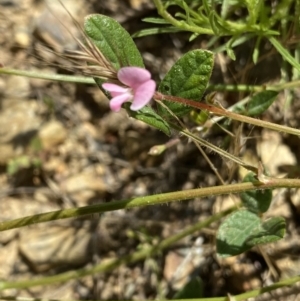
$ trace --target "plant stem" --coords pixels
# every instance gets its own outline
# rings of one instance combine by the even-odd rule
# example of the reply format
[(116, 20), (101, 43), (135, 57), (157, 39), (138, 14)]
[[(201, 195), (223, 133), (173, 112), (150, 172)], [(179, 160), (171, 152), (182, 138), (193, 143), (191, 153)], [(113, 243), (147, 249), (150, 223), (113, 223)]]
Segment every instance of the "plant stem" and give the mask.
[(141, 250), (120, 258), (116, 258), (108, 260), (92, 268), (88, 269), (81, 269), (74, 271), (63, 273), (58, 275), (31, 280), (22, 281), (16, 282), (17, 281), (7, 282), (0, 282), (0, 291), (13, 288), (16, 289), (27, 288), (35, 286), (43, 285), (47, 285), (60, 282), (64, 282), (73, 279), (78, 279), (85, 276), (102, 273), (108, 272), (118, 267), (123, 264), (128, 265), (144, 259), (150, 256), (158, 255), (162, 251), (183, 238), (192, 234), (208, 226), (212, 223), (218, 221), (222, 218), (230, 213), (236, 209), (236, 206), (229, 209), (216, 214), (205, 220), (188, 227), (184, 230), (179, 233), (172, 236), (163, 240), (156, 245)]
[[(76, 76), (60, 74), (56, 74), (44, 73), (32, 71), (28, 71), (9, 68), (0, 68), (0, 74), (5, 74), (10, 75), (21, 76), (40, 79), (55, 81), (66, 82), (80, 83), (87, 84), (95, 84), (94, 78), (88, 77)], [(211, 85), (208, 86), (207, 90), (220, 91), (253, 92), (260, 92), (266, 90), (271, 90), (280, 91), (286, 89), (292, 89), (300, 86), (300, 80), (296, 80), (289, 82), (271, 85), (225, 85), (221, 84)]]
[(89, 77), (85, 77), (75, 76), (46, 73), (37, 72), (33, 71), (27, 71), (15, 69), (7, 68), (0, 68), (0, 74), (14, 75), (41, 79), (54, 81), (79, 83), (88, 84), (95, 84), (95, 82), (93, 78)]
[(239, 158), (227, 152), (221, 148), (218, 147), (204, 139), (195, 135), (189, 131), (187, 130), (181, 129), (172, 124), (172, 127), (176, 129), (183, 135), (190, 138), (195, 141), (199, 142), (200, 145), (205, 147), (219, 154), (220, 156), (230, 160), (243, 167), (248, 170), (252, 171), (257, 174), (257, 168), (246, 163)]
[(100, 213), (124, 209), (129, 209), (137, 207), (162, 204), (177, 201), (183, 201), (199, 197), (204, 198), (213, 195), (217, 195), (228, 194), (260, 189), (260, 190), (285, 187), (286, 188), (300, 188), (300, 179), (282, 179), (263, 177), (266, 179), (264, 183), (259, 182), (255, 183), (250, 182), (201, 188), (154, 195), (134, 198), (127, 200), (116, 201), (108, 203), (98, 204), (76, 208), (55, 211), (24, 217), (9, 221), (0, 222), (0, 231), (4, 231), (16, 228), (18, 228), (34, 224), (75, 217), (79, 217), (96, 213)]
[(214, 33), (212, 29), (202, 27), (198, 26), (193, 26), (188, 24), (184, 21), (179, 21), (172, 17), (172, 15), (168, 13), (167, 9), (165, 8), (160, 0), (153, 0), (159, 14), (166, 20), (171, 24), (177, 28), (184, 30), (194, 32), (192, 33), (204, 34), (213, 35)]
[(196, 102), (192, 100), (174, 96), (164, 95), (156, 91), (154, 98), (160, 100), (160, 101), (164, 100), (176, 102), (183, 104), (202, 110), (206, 110), (217, 115), (227, 117), (231, 119), (236, 120), (247, 123), (257, 126), (271, 129), (276, 131), (290, 134), (300, 136), (300, 130), (285, 126), (253, 118), (243, 115), (228, 111), (223, 108), (214, 106), (204, 103), (200, 102)]

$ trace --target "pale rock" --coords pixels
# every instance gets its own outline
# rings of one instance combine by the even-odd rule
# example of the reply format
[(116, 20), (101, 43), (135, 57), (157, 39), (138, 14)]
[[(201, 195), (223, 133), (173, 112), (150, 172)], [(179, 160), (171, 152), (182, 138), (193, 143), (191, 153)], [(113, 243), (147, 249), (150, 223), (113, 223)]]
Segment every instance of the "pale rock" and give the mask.
[(6, 82), (5, 93), (5, 97), (9, 100), (7, 101), (11, 102), (11, 99), (23, 99), (28, 98), (29, 95), (31, 90), (30, 86), (30, 82), (28, 78), (19, 76), (9, 76)]
[(203, 246), (202, 248), (203, 240), (201, 237), (198, 237), (193, 246), (187, 249), (176, 250), (176, 252), (172, 251), (168, 252), (165, 259), (165, 264), (163, 273), (165, 278), (172, 287), (172, 288), (176, 290), (180, 290), (187, 282), (190, 276), (196, 268), (200, 266), (205, 261), (205, 257), (203, 254)]
[(44, 10), (37, 17), (35, 21), (35, 26), (38, 33), (46, 43), (52, 47), (57, 51), (63, 51), (63, 49), (76, 49), (78, 44), (75, 38), (79, 36), (78, 28), (68, 13), (68, 12), (76, 19), (81, 18), (84, 13), (86, 5), (87, 4), (83, 5), (82, 1), (68, 1), (70, 0), (63, 1), (65, 8), (57, 1), (47, 0)]
[(36, 112), (38, 109), (37, 103), (33, 101), (18, 101), (10, 104), (3, 108), (1, 113), (0, 124), (0, 164), (5, 165), (11, 159), (24, 154), (30, 143), (31, 139), (35, 137), (41, 123), (41, 119), (37, 116)]
[(296, 165), (297, 161), (295, 156), (287, 145), (283, 144), (282, 141), (281, 134), (273, 131), (264, 130), (261, 137), (261, 141), (258, 141), (257, 146), (257, 151), (260, 155), (263, 164), (271, 176), (278, 176), (278, 168), (283, 165)]
[(15, 27), (14, 39), (16, 44), (21, 47), (23, 48), (27, 48), (30, 46), (31, 42), (30, 32), (29, 32), (27, 27), (20, 26), (16, 28)]
[(36, 113), (38, 109), (36, 102), (32, 101), (20, 101), (6, 108), (1, 112), (0, 127), (0, 143), (10, 143), (21, 144), (22, 140), (27, 140), (26, 138), (32, 134), (37, 131), (41, 124), (41, 120)]
[(52, 120), (43, 125), (38, 135), (41, 141), (43, 148), (43, 149), (48, 150), (60, 144), (66, 139), (67, 135), (67, 131), (63, 125), (63, 124), (56, 120)]
[(77, 227), (73, 226), (69, 223), (69, 225), (49, 225), (44, 224), (39, 227), (27, 228), (21, 231), (19, 242), (19, 250), (29, 263), (32, 269), (37, 272), (42, 272), (56, 267), (67, 266), (77, 266), (86, 263), (90, 258), (90, 246), (91, 240), (90, 225), (90, 221), (86, 221), (81, 225)]
[(0, 267), (1, 265), (0, 274), (0, 279), (7, 279), (8, 275), (12, 275), (14, 268), (14, 266), (17, 260), (17, 243), (16, 239), (5, 246), (0, 248)]
[(108, 191), (108, 187), (103, 180), (103, 175), (98, 175), (95, 171), (91, 169), (92, 170), (86, 170), (81, 173), (74, 175), (63, 181), (62, 181), (60, 186), (63, 193), (69, 194), (72, 198), (76, 200), (78, 205), (81, 206), (85, 205), (92, 198), (101, 196)]

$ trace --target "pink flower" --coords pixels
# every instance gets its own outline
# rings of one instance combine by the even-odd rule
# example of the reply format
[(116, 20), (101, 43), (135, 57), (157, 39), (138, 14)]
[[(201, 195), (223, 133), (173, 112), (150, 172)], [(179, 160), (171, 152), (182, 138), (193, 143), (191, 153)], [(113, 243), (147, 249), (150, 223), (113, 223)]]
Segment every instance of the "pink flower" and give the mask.
[(151, 75), (149, 71), (145, 69), (137, 67), (124, 67), (119, 70), (117, 75), (120, 82), (124, 84), (126, 87), (110, 83), (105, 83), (101, 86), (106, 90), (109, 91), (112, 97), (110, 101), (110, 109), (116, 112), (120, 110), (123, 103), (132, 100), (132, 105), (131, 103), (130, 109), (134, 111), (138, 111), (139, 110), (149, 103), (154, 94), (156, 87), (156, 83), (151, 79)]

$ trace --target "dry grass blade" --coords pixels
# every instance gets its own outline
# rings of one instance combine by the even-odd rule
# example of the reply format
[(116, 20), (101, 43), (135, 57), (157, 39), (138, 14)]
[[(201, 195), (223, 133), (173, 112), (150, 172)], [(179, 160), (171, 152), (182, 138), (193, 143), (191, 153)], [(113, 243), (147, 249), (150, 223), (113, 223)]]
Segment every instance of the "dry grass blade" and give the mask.
[[(82, 27), (75, 19), (62, 2), (59, 0), (59, 2), (65, 10), (70, 17), (73, 23), (76, 27), (80, 34), (80, 39), (75, 36), (60, 20), (58, 20), (62, 25), (69, 33), (76, 42), (80, 49), (81, 50), (66, 50), (63, 52), (52, 50), (46, 47), (39, 47), (41, 51), (48, 52), (52, 53), (66, 61), (70, 62), (70, 65), (56, 64), (56, 66), (72, 71), (77, 71), (82, 74), (90, 77), (94, 77), (101, 78), (105, 80), (109, 80), (111, 82), (118, 82), (117, 75), (117, 71), (112, 65), (105, 57), (101, 51), (99, 50), (85, 33)], [(50, 12), (52, 10), (49, 8)]]

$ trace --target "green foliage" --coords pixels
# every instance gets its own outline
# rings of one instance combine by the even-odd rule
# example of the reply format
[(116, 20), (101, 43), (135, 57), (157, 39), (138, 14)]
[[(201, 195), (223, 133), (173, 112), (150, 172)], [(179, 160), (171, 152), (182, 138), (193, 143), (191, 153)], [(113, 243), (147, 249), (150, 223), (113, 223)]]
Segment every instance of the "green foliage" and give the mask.
[(14, 159), (12, 159), (8, 162), (7, 169), (6, 168), (8, 175), (12, 175), (11, 176), (15, 174), (19, 171), (23, 169), (27, 169), (28, 168), (33, 167), (37, 168), (41, 166), (41, 160), (38, 158), (32, 158), (28, 156), (24, 155), (25, 156), (21, 156)]
[[(85, 18), (84, 29), (87, 35), (95, 45), (115, 68), (117, 70), (125, 66), (131, 66), (144, 67), (143, 61), (141, 55), (129, 34), (117, 21), (107, 16), (95, 14), (96, 15), (90, 15)], [(162, 131), (167, 135), (170, 135), (170, 129), (168, 124), (148, 106), (137, 112), (132, 112), (129, 108), (129, 106), (124, 106), (130, 116), (146, 123)], [(104, 80), (99, 78), (94, 78), (100, 89), (109, 97), (106, 92), (102, 87)]]
[[(275, 2), (272, 11), (264, 1), (254, 0), (246, 0), (242, 1), (234, 0), (205, 0), (201, 1), (191, 0), (176, 0), (164, 1), (154, 0), (163, 18), (149, 18), (144, 21), (165, 26), (140, 31), (137, 36), (167, 32), (190, 31), (192, 40), (202, 33), (214, 36), (214, 42), (225, 40), (219, 49), (226, 50), (231, 59), (235, 59), (234, 47), (255, 38), (253, 61), (257, 63), (260, 53), (260, 47), (263, 39), (268, 40), (287, 62), (300, 72), (300, 64), (275, 36), (280, 33), (280, 23), (290, 10), (295, 1), (289, 0)], [(226, 218), (219, 228), (216, 239), (218, 255), (224, 257), (238, 255), (258, 245), (277, 241), (284, 237), (285, 231), (285, 220), (281, 217), (273, 217), (264, 221), (263, 214), (269, 209), (272, 199), (272, 191), (267, 184), (267, 188), (263, 190), (249, 190), (240, 194), (242, 202), (245, 208), (234, 212)], [(159, 85), (158, 91), (167, 95), (200, 101), (209, 81), (213, 67), (213, 53), (205, 50), (194, 50), (187, 53), (177, 61)], [(142, 57), (128, 32), (116, 21), (106, 16), (100, 15), (91, 15), (86, 18), (84, 28), (87, 35), (117, 71), (123, 66), (135, 66), (144, 67)], [(28, 217), (23, 219), (23, 224), (18, 220), (11, 222), (11, 228), (18, 227), (37, 222), (39, 216), (41, 221), (46, 221), (89, 214), (97, 212), (97, 207), (100, 212), (137, 207), (177, 200), (184, 200), (191, 197), (189, 190), (184, 197), (179, 197), (183, 190), (169, 194), (151, 196), (102, 204), (102, 211), (97, 206), (56, 212), (47, 216), (43, 215)], [(122, 258), (117, 258), (115, 262), (129, 264), (157, 254), (175, 242), (196, 231), (195, 227), (173, 238), (165, 240), (157, 246), (151, 246), (151, 240), (145, 235), (140, 235), (141, 241), (138, 252)], [(162, 131), (167, 135), (171, 134), (170, 126), (165, 119), (173, 117), (168, 110), (158, 104), (158, 114), (149, 106), (137, 112), (129, 110), (129, 104), (123, 105), (130, 116)], [(267, 90), (255, 94), (250, 100), (247, 105), (236, 110), (239, 114), (250, 116), (257, 116), (263, 113), (276, 99), (278, 92)], [(181, 291), (173, 297), (177, 299), (201, 298), (203, 294), (203, 282), (198, 276), (190, 280)], [(21, 169), (40, 165), (40, 161), (24, 156), (10, 161), (7, 168), (11, 176)], [(163, 104), (177, 116), (181, 117), (189, 112), (191, 108), (179, 103), (171, 102), (165, 99)], [(198, 115), (194, 115), (195, 120), (201, 124), (205, 122), (210, 113), (203, 110)], [(205, 223), (199, 229), (205, 228), (228, 213), (215, 214)], [(257, 180), (254, 173), (247, 175), (243, 181), (264, 185)], [(118, 265), (114, 262), (104, 268), (92, 269), (91, 273), (102, 271), (109, 271)], [(167, 13), (167, 8), (172, 5), (176, 5), (180, 9), (174, 17)], [(206, 195), (220, 194), (219, 186), (210, 188)], [(31, 145), (35, 151), (41, 150), (40, 141), (36, 140)], [(229, 186), (222, 193), (239, 193), (244, 190), (232, 190)], [(237, 20), (235, 12), (242, 9), (246, 11)], [(101, 87), (103, 79), (95, 78), (95, 82)], [(283, 182), (277, 179), (277, 187), (284, 187)], [(77, 278), (88, 274), (85, 270), (82, 274), (76, 273)], [(192, 195), (201, 197), (205, 196), (199, 188), (199, 195)], [(65, 280), (75, 277), (68, 274)], [(145, 246), (152, 250), (145, 252)], [(2, 230), (9, 228), (2, 225)], [(214, 44), (211, 39), (209, 46)], [(285, 187), (291, 187), (290, 182)], [(58, 277), (56, 281), (63, 279)], [(299, 182), (295, 187), (299, 187)]]
[(130, 104), (125, 104), (124, 107), (127, 108), (127, 111), (131, 117), (144, 122), (151, 126), (160, 130), (166, 134), (166, 135), (170, 136), (171, 132), (169, 124), (159, 115), (152, 110), (151, 108), (147, 106), (138, 111), (131, 111), (129, 108)]
[(202, 279), (198, 276), (194, 277), (192, 277), (185, 285), (183, 288), (174, 295), (173, 299), (188, 299), (199, 298), (203, 297), (203, 291), (204, 287)]
[[(243, 204), (248, 210), (258, 214), (266, 212), (268, 210), (272, 200), (272, 191), (271, 189), (268, 189), (264, 190), (252, 190), (241, 193), (241, 199)], [(257, 182), (257, 178), (256, 177), (253, 173), (248, 173), (250, 174), (247, 174), (243, 181), (244, 182)]]
[(84, 27), (85, 32), (98, 49), (100, 49), (103, 54), (109, 62), (113, 65), (116, 70), (118, 70), (122, 67), (127, 66), (133, 66), (144, 67), (143, 61), (141, 55), (131, 37), (127, 31), (115, 20), (111, 18), (104, 15), (97, 14), (93, 14), (88, 16), (85, 18)]
[[(223, 44), (221, 48), (225, 47), (228, 55), (231, 59), (235, 60), (235, 55), (232, 47), (235, 46), (235, 41), (245, 37), (245, 40), (255, 38), (256, 42), (253, 54), (253, 61), (256, 63), (258, 59), (259, 47), (262, 38), (269, 40), (286, 61), (299, 71), (300, 65), (280, 42), (273, 37), (280, 36), (282, 32), (281, 27), (283, 19), (287, 23), (289, 19), (298, 24), (299, 22), (299, 15), (289, 16), (289, 12), (291, 8), (298, 1), (292, 0), (285, 0), (274, 2), (271, 10), (269, 2), (266, 1), (252, 0), (239, 1), (235, 0), (217, 1), (205, 0), (199, 1), (177, 0), (164, 1), (158, 0), (153, 0), (159, 13), (165, 22), (156, 20), (155, 24), (162, 24), (161, 30), (155, 27), (155, 32), (148, 28), (137, 33), (136, 36), (143, 36), (148, 34), (170, 32), (170, 29), (175, 30), (181, 30), (191, 32), (191, 40), (201, 34), (205, 34), (215, 37), (229, 36), (229, 40)], [(168, 10), (170, 6), (177, 7), (178, 12), (173, 16)], [(236, 11), (242, 11), (247, 13), (237, 15)], [(212, 39), (215, 43), (218, 39)]]
[(281, 217), (274, 217), (262, 222), (258, 215), (248, 210), (239, 210), (228, 216), (218, 229), (217, 238), (217, 252), (219, 256), (224, 257), (232, 256), (240, 254), (248, 250), (257, 245), (278, 241), (284, 237), (285, 231), (285, 220)]
[(246, 106), (242, 106), (237, 107), (235, 111), (241, 114), (249, 116), (257, 116), (265, 112), (269, 107), (276, 99), (278, 92), (276, 91), (267, 90), (258, 93), (253, 96), (250, 100)]
[[(213, 52), (202, 50), (193, 50), (182, 56), (172, 67), (161, 82), (158, 88), (158, 91), (166, 95), (171, 95), (193, 100), (200, 101), (205, 90), (211, 75), (213, 67)], [(188, 113), (191, 109), (191, 108), (183, 104), (173, 102), (163, 101), (164, 104), (177, 116), (182, 116)], [(170, 113), (165, 108), (158, 104), (158, 111), (161, 116), (166, 117), (171, 117)]]

